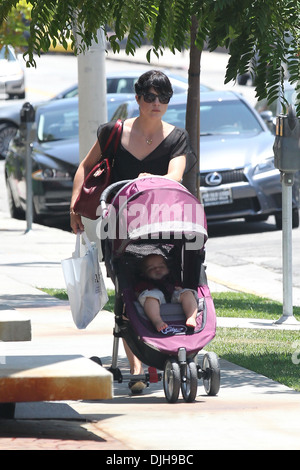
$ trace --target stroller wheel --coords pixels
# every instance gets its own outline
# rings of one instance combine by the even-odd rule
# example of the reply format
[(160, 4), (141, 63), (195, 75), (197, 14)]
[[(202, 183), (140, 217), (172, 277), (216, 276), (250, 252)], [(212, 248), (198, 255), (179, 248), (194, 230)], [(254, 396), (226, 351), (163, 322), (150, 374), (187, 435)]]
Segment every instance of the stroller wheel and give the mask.
[(198, 373), (196, 364), (194, 361), (191, 360), (186, 363), (186, 369), (185, 380), (181, 382), (181, 389), (183, 397), (186, 402), (193, 402), (195, 399), (197, 394), (198, 382)]
[(163, 381), (165, 396), (169, 403), (175, 403), (177, 400), (179, 395), (181, 379), (180, 376), (180, 369), (179, 365), (175, 359), (170, 359), (166, 361), (164, 369)]
[(211, 396), (214, 396), (218, 394), (220, 386), (220, 370), (218, 356), (214, 353), (210, 352), (205, 354), (203, 359), (202, 370), (204, 374), (203, 377), (203, 382), (206, 393)]

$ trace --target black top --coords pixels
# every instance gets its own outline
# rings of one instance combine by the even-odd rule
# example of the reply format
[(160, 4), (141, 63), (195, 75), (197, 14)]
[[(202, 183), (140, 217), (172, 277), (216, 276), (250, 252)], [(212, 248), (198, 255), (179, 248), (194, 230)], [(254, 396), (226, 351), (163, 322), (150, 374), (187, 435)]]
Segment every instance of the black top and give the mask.
[[(139, 174), (145, 172), (158, 175), (163, 175), (167, 174), (169, 162), (174, 158), (181, 155), (186, 155), (190, 160), (194, 155), (189, 143), (189, 139), (186, 130), (175, 127), (170, 134), (155, 148), (145, 157), (141, 161), (123, 147), (120, 140), (114, 160), (114, 164), (112, 174), (112, 182), (137, 178)], [(104, 148), (106, 140), (108, 139), (109, 135), (113, 128), (115, 121), (99, 126), (97, 133), (98, 140), (101, 148)], [(107, 151), (107, 154), (102, 157), (113, 157), (113, 141)]]

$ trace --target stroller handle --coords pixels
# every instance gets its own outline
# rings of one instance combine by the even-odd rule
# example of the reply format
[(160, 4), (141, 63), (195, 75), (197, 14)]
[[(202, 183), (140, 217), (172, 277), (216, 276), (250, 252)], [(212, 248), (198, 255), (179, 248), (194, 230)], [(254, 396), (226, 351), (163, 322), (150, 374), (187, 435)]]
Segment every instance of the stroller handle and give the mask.
[(126, 184), (131, 182), (133, 180), (123, 180), (114, 183), (108, 186), (101, 194), (100, 199), (100, 203), (101, 207), (104, 205), (106, 205), (108, 199), (111, 194), (112, 193), (117, 191), (123, 186)]

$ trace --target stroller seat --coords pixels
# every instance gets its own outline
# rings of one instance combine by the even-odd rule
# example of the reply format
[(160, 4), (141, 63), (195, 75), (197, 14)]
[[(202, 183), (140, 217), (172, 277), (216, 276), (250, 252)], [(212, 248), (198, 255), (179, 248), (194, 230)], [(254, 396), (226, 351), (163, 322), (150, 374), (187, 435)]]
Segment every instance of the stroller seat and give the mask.
[[(163, 320), (168, 323), (168, 321), (180, 321), (185, 322), (186, 318), (181, 304), (166, 303), (160, 306), (160, 313)], [(145, 319), (147, 319), (146, 315), (143, 308), (139, 302), (135, 301), (134, 304), (136, 308), (138, 315)], [(199, 299), (199, 303), (198, 310), (199, 312), (203, 310), (203, 303), (204, 303), (203, 299)]]
[[(177, 304), (165, 303), (167, 304), (162, 304), (160, 307), (160, 313), (163, 320), (167, 322), (170, 321), (184, 321), (185, 319), (185, 315), (182, 308), (181, 304)], [(137, 300), (134, 304), (136, 308), (137, 313), (143, 318), (147, 320), (148, 319), (145, 313), (143, 308)]]

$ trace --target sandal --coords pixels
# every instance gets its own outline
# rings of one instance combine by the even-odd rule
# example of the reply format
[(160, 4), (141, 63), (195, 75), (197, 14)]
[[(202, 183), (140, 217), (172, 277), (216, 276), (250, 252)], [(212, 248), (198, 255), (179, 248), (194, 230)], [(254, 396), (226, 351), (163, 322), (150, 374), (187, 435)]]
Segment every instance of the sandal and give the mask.
[(131, 380), (128, 385), (129, 389), (130, 388), (132, 395), (141, 394), (146, 387), (147, 387), (146, 383), (140, 380), (137, 381)]

